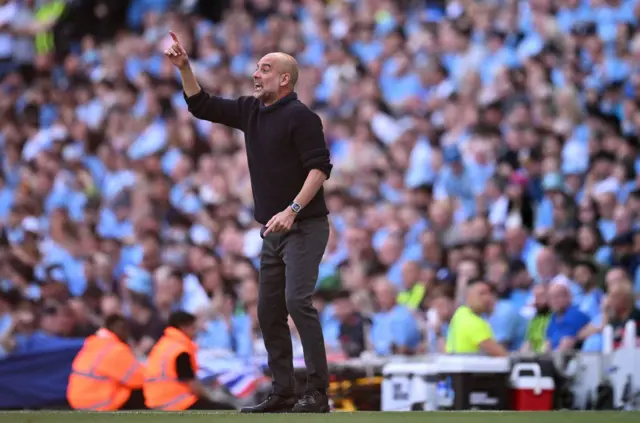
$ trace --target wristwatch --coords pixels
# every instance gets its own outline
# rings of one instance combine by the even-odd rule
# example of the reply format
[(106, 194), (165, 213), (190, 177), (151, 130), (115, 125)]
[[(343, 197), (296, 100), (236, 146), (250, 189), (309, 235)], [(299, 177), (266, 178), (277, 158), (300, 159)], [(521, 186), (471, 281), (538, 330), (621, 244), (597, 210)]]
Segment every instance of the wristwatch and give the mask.
[(295, 202), (292, 202), (290, 205), (290, 207), (294, 213), (298, 214), (302, 209), (302, 206), (299, 204)]

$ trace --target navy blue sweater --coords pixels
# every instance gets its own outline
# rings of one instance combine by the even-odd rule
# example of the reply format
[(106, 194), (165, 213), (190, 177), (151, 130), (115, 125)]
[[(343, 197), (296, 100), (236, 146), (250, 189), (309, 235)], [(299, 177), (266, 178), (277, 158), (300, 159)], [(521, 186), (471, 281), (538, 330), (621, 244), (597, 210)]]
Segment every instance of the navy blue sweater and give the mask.
[[(255, 208), (254, 213), (255, 219), (262, 224), (266, 224), (271, 217), (289, 206), (301, 189), (310, 170), (319, 169), (329, 177), (332, 167), (320, 117), (297, 99), (297, 94), (292, 93), (270, 106), (263, 106), (259, 100), (252, 97), (243, 97), (233, 100), (212, 96), (202, 90), (197, 94), (185, 98), (190, 112), (197, 118), (226, 125), (244, 132)], [(325, 203), (323, 188), (297, 216), (298, 220), (328, 215), (328, 211)]]

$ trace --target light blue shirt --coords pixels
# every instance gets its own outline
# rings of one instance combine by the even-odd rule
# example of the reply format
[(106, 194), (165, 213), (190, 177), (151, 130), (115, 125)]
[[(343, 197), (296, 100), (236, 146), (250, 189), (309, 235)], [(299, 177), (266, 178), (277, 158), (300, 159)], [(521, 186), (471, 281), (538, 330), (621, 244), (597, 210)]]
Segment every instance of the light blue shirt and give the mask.
[(525, 264), (529, 274), (534, 280), (537, 279), (537, 269), (536, 262), (538, 254), (542, 247), (539, 243), (532, 238), (528, 238), (522, 250), (520, 258)]
[(488, 317), (488, 321), (492, 328), (496, 341), (507, 346), (510, 351), (517, 351), (520, 347), (526, 335), (527, 322), (520, 314), (517, 308), (509, 300), (501, 299), (496, 304), (493, 313)]
[(457, 197), (461, 202), (465, 216), (469, 217), (474, 215), (475, 210), (475, 197), (473, 189), (474, 183), (469, 173), (465, 170), (458, 174), (454, 173), (450, 167), (446, 166), (440, 173), (434, 186), (434, 198), (441, 199), (451, 197)]
[(230, 327), (223, 319), (219, 318), (211, 320), (207, 323), (205, 329), (199, 333), (196, 338), (196, 342), (201, 349), (219, 349), (231, 351), (236, 355), (240, 357), (251, 357), (252, 353), (252, 343), (250, 319), (246, 314), (231, 316)]
[(194, 314), (209, 306), (210, 300), (204, 289), (195, 275), (190, 274), (190, 275), (185, 276), (183, 284), (183, 295), (176, 305), (176, 308), (190, 313)]
[[(603, 338), (602, 333), (596, 333), (586, 338), (582, 346), (582, 351), (585, 352), (601, 353), (603, 346)], [(590, 324), (596, 327), (602, 326), (602, 313), (600, 313), (595, 316), (591, 320)]]
[(109, 209), (103, 209), (99, 216), (99, 221), (97, 229), (99, 235), (103, 237), (123, 239), (134, 235), (134, 228), (132, 222), (128, 220), (119, 221), (115, 213)]
[(416, 187), (420, 185), (432, 183), (436, 177), (436, 175), (431, 164), (433, 153), (433, 149), (427, 139), (419, 139), (411, 151), (411, 155), (409, 159), (409, 167), (405, 174), (405, 185), (409, 187)]
[(129, 158), (133, 160), (139, 160), (162, 150), (166, 145), (168, 141), (166, 126), (162, 121), (158, 120), (149, 125), (129, 148), (128, 153)]
[(325, 343), (328, 346), (332, 349), (337, 350), (341, 348), (340, 335), (340, 330), (341, 324), (334, 314), (334, 309), (333, 305), (329, 304), (325, 308), (320, 315), (321, 324), (322, 326)]
[(538, 205), (536, 209), (535, 230), (547, 230), (552, 228), (553, 224), (553, 203), (549, 197), (545, 196), (542, 200)]
[(599, 288), (596, 288), (591, 291), (583, 294), (579, 301), (577, 305), (580, 311), (584, 313), (592, 319), (598, 315), (602, 311), (600, 305), (604, 295), (603, 291)]
[(5, 222), (12, 208), (13, 202), (13, 192), (9, 187), (4, 187), (0, 189), (0, 221)]
[(389, 312), (378, 312), (373, 317), (373, 324), (371, 330), (371, 339), (377, 355), (386, 356), (392, 354), (392, 346), (412, 348), (416, 348), (420, 340), (420, 332), (416, 321), (410, 310), (404, 306), (400, 305), (396, 305)]

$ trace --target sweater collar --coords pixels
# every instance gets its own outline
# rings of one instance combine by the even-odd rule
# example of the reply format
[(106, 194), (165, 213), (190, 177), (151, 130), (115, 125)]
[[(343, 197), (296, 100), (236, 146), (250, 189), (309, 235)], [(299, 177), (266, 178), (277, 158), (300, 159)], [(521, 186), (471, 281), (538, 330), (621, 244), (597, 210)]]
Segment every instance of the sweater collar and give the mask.
[(260, 108), (260, 113), (266, 113), (280, 108), (290, 102), (298, 99), (297, 93), (292, 92), (274, 103), (268, 106), (261, 103)]

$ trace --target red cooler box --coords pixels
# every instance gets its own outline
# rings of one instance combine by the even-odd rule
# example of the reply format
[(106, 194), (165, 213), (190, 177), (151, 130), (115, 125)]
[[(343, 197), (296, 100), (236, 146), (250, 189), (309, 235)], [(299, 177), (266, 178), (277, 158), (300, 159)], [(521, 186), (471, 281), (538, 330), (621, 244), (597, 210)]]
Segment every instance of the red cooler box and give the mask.
[(513, 409), (520, 411), (544, 411), (553, 409), (555, 387), (553, 379), (548, 376), (542, 376), (541, 366), (536, 363), (516, 363), (512, 370), (510, 379), (513, 391)]

